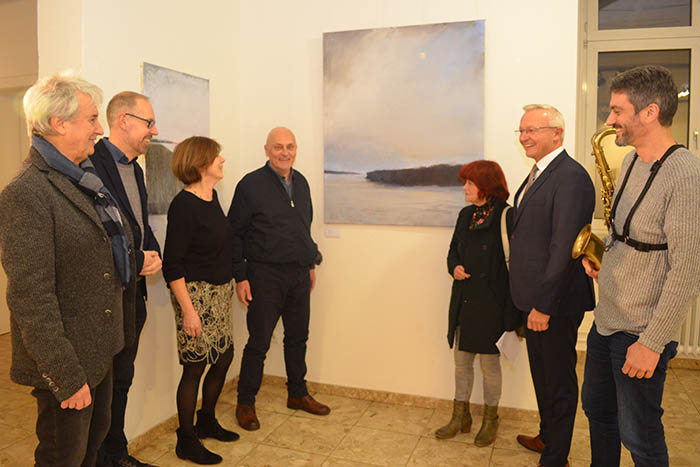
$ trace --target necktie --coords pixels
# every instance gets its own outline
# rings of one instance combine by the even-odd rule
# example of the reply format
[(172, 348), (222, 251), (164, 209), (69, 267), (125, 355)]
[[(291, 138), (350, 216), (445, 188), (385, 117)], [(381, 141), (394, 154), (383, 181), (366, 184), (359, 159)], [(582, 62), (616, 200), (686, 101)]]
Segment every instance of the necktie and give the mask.
[(526, 193), (533, 183), (536, 177), (539, 170), (537, 165), (535, 163), (532, 168), (531, 172), (530, 172), (526, 186), (522, 193), (521, 200), (525, 195)]

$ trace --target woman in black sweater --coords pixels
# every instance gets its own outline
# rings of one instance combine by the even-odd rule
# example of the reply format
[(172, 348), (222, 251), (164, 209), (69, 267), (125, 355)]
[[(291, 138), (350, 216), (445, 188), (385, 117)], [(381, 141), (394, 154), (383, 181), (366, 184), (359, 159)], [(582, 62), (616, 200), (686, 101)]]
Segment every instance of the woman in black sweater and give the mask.
[(487, 446), (495, 441), (498, 424), (497, 410), (501, 393), (501, 370), (498, 350), (495, 344), (504, 331), (516, 329), (520, 323), (520, 314), (514, 307), (510, 297), (507, 266), (505, 262), (502, 235), (501, 220), (509, 194), (505, 178), (499, 165), (492, 161), (480, 160), (463, 166), (458, 175), (464, 183), (465, 200), (471, 204), (460, 211), (449, 249), (447, 260), (448, 271), (454, 278), (449, 310), (448, 341), (451, 348), (454, 344), (455, 374), (456, 385), (453, 416), (449, 423), (436, 431), (436, 437), (442, 439), (454, 437), (458, 431), (470, 432), (472, 422), (469, 406), (474, 377), (473, 361), (478, 354), (484, 382), (484, 414), (482, 426), (475, 438), (476, 446)]
[[(163, 273), (170, 290), (176, 321), (179, 358), (184, 370), (177, 391), (178, 424), (176, 456), (201, 464), (214, 464), (222, 462), (221, 456), (206, 449), (198, 439), (210, 437), (223, 441), (235, 441), (239, 435), (221, 427), (215, 416), (215, 407), (233, 357), (232, 305), (235, 292), (232, 267), (232, 234), (231, 227), (220, 206), (214, 185), (223, 178), (223, 158), (220, 154), (220, 145), (212, 139), (195, 136), (182, 141), (175, 149), (172, 161), (173, 174), (187, 186), (173, 199), (169, 208), (163, 267)], [(197, 423), (194, 427), (194, 415), (200, 381), (207, 365), (211, 365), (204, 379), (202, 408), (197, 413)]]

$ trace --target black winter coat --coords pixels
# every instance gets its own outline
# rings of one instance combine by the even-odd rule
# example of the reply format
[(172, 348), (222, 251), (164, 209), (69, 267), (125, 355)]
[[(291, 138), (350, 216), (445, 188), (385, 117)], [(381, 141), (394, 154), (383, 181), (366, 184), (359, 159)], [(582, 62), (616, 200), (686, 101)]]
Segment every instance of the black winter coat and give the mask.
[[(506, 203), (496, 201), (493, 213), (480, 225), (473, 230), (468, 228), (476, 207), (472, 205), (463, 208), (460, 212), (450, 245), (447, 260), (448, 273), (452, 276), (456, 265), (463, 265), (465, 272), (472, 276), (464, 280), (454, 280), (450, 299), (447, 340), (451, 348), (453, 344), (456, 326), (460, 325), (460, 334), (459, 349), (468, 352), (490, 354), (499, 353), (495, 343), (504, 331), (516, 329), (522, 322), (521, 313), (516, 310), (511, 299), (508, 278), (508, 272), (505, 262), (500, 229), (502, 211), (506, 207)], [(511, 217), (512, 210), (506, 214)]]

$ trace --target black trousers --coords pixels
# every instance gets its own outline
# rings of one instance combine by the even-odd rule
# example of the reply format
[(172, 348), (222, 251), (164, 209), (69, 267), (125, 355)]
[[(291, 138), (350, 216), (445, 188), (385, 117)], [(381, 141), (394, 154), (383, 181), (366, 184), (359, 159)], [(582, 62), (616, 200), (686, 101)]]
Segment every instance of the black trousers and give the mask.
[(89, 467), (95, 467), (98, 450), (107, 432), (110, 422), (110, 405), (112, 394), (112, 376), (109, 372), (96, 387), (91, 389), (92, 404), (81, 410), (69, 409), (62, 409), (52, 391), (35, 388), (31, 393), (37, 400), (38, 417), (36, 427), (36, 431), (39, 443), (35, 451), (35, 461), (37, 467), (74, 467), (78, 466)]
[(113, 460), (124, 458), (128, 456), (127, 439), (124, 432), (125, 416), (129, 390), (134, 376), (134, 363), (137, 353), (140, 336), (146, 320), (146, 306), (144, 298), (140, 295), (136, 298), (136, 308), (135, 312), (136, 326), (135, 338), (133, 344), (124, 348), (121, 352), (114, 357), (113, 376), (113, 392), (111, 408), (111, 424), (106, 437), (99, 451), (98, 465), (111, 465)]
[[(578, 387), (576, 369), (576, 346), (578, 331), (584, 312), (550, 317), (548, 330), (542, 332), (526, 331), (526, 339), (530, 368), (536, 395), (540, 417), (540, 435), (546, 447), (541, 456), (540, 464), (549, 467), (562, 467), (566, 464), (570, 449), (578, 398)], [(524, 319), (527, 324), (527, 314), (524, 314)]]
[(274, 329), (281, 316), (284, 327), (284, 337), (283, 344), (289, 397), (302, 397), (308, 394), (305, 378), (307, 369), (305, 361), (306, 347), (309, 331), (310, 303), (310, 283), (309, 268), (291, 264), (275, 264), (248, 262), (248, 278), (251, 288), (252, 300), (248, 306), (247, 323), (249, 338), (243, 352), (238, 387), (238, 404), (254, 405), (256, 395), (261, 385), (264, 363)]

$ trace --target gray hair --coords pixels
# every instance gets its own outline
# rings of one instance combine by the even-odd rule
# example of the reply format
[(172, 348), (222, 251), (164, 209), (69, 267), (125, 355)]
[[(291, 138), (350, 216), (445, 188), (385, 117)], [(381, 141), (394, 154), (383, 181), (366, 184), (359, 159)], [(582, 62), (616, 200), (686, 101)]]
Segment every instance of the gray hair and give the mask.
[(79, 110), (78, 93), (87, 94), (98, 108), (102, 102), (102, 92), (99, 87), (68, 71), (39, 79), (25, 94), (23, 101), (28, 133), (31, 138), (31, 134), (50, 135), (54, 133), (50, 123), (52, 116), (66, 120), (71, 120), (76, 116)]
[(522, 107), (525, 112), (536, 110), (546, 110), (549, 118), (549, 125), (557, 128), (561, 128), (562, 132), (562, 140), (564, 139), (565, 125), (563, 116), (559, 110), (553, 106), (545, 104), (529, 104)]
[(128, 91), (123, 91), (112, 97), (107, 106), (106, 113), (108, 124), (111, 127), (119, 114), (123, 111), (130, 111), (135, 107), (138, 100), (142, 100), (149, 101), (149, 98), (139, 93)]
[(635, 113), (639, 113), (642, 109), (654, 102), (659, 108), (659, 123), (665, 127), (670, 127), (678, 106), (678, 89), (669, 70), (660, 66), (646, 65), (627, 70), (615, 76), (611, 82), (610, 89), (611, 93), (624, 92), (634, 107)]

